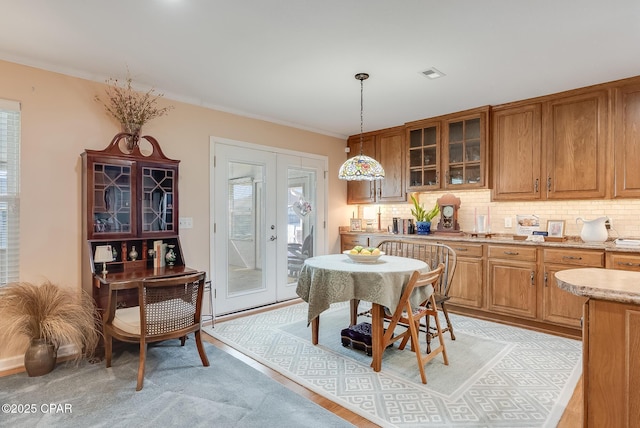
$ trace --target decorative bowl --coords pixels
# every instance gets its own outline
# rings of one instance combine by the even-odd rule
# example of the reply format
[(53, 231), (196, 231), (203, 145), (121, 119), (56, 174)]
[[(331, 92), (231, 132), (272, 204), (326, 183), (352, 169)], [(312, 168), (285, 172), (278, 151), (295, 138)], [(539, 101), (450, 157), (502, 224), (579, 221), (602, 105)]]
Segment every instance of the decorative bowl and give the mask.
[(376, 263), (380, 256), (384, 255), (385, 253), (381, 251), (380, 254), (374, 255), (372, 255), (350, 254), (350, 250), (347, 250), (342, 252), (355, 262), (360, 263)]

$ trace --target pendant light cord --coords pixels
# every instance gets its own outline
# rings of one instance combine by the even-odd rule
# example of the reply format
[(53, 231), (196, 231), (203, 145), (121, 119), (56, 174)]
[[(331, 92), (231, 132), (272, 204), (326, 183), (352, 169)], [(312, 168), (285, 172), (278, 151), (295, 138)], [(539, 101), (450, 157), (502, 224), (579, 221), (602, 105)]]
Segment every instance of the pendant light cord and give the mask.
[(361, 88), (361, 98), (360, 119), (360, 156), (364, 155), (363, 154), (363, 81), (369, 78), (369, 74), (365, 73), (359, 73), (355, 75), (356, 80), (360, 80)]
[(360, 78), (361, 90), (361, 98), (360, 119), (360, 156), (364, 155), (363, 154), (363, 82), (364, 78)]

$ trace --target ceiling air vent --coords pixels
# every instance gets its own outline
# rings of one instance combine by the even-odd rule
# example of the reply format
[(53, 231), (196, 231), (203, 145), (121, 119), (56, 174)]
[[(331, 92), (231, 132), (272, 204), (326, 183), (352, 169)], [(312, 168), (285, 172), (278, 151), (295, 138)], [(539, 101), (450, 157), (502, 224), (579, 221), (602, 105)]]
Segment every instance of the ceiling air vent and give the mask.
[(433, 80), (444, 76), (445, 74), (433, 67), (421, 72), (421, 74), (430, 79)]

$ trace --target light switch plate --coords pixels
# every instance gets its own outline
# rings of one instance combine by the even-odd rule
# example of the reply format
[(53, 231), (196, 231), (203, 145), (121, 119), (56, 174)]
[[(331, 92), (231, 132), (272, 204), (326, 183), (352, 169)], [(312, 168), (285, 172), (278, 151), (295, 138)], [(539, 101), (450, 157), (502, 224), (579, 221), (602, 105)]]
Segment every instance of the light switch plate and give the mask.
[(504, 227), (507, 228), (512, 228), (512, 218), (510, 217), (505, 217), (504, 220)]
[(180, 217), (179, 220), (179, 227), (183, 229), (188, 229), (193, 228), (193, 219), (190, 217)]

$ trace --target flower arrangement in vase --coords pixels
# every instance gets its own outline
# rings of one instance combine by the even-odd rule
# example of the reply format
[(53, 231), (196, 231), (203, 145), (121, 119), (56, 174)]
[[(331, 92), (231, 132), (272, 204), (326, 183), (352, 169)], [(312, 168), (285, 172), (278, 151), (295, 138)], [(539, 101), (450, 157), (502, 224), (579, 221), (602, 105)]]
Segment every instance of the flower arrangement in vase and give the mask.
[(156, 94), (153, 88), (144, 93), (135, 91), (132, 85), (133, 81), (128, 73), (122, 85), (118, 79), (110, 78), (106, 80), (108, 86), (105, 90), (106, 96), (106, 100), (103, 101), (100, 97), (96, 95), (96, 101), (102, 102), (107, 113), (117, 120), (120, 124), (123, 132), (127, 134), (127, 149), (132, 150), (139, 140), (142, 126), (146, 123), (155, 118), (165, 115), (174, 106), (160, 107), (157, 106), (158, 99), (164, 94)]
[(421, 234), (425, 235), (430, 233), (431, 220), (440, 213), (438, 203), (428, 212), (424, 209), (423, 204), (419, 203), (416, 194), (411, 194), (410, 198), (411, 198), (413, 204), (413, 208), (411, 210), (412, 215), (416, 218), (416, 226), (417, 234)]

